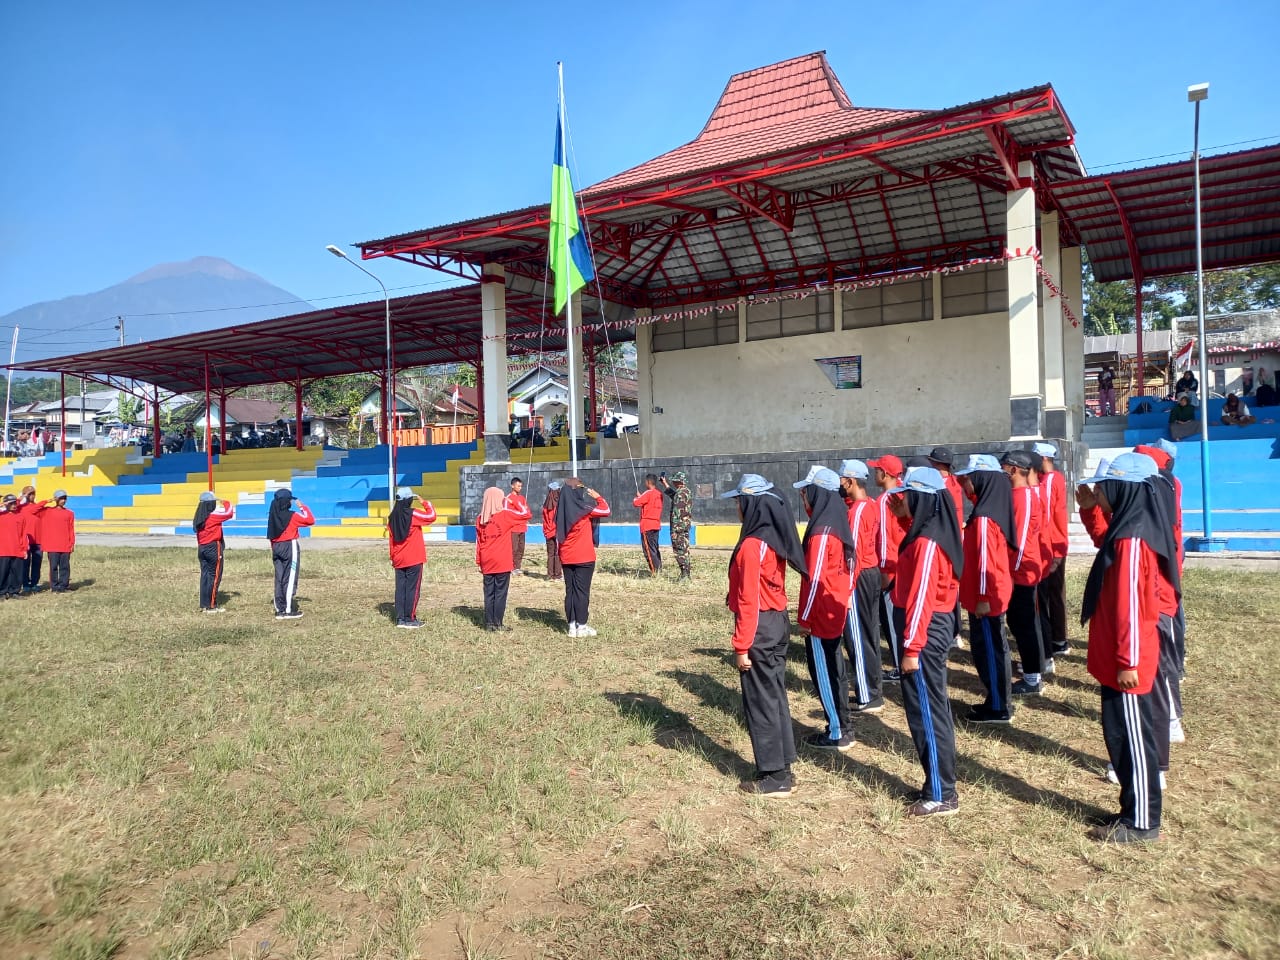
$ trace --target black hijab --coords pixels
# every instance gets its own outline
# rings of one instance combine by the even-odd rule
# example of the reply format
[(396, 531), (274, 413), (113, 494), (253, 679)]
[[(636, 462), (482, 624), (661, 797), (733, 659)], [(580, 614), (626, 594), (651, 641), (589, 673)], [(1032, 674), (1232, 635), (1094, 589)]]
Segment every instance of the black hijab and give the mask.
[(267, 535), (270, 540), (275, 540), (284, 533), (292, 518), (292, 494), (289, 488), (280, 488), (276, 490), (270, 506), (267, 527)]
[(749, 537), (757, 538), (765, 543), (802, 576), (809, 576), (804, 550), (796, 530), (796, 525), (789, 508), (780, 496), (771, 491), (756, 495), (740, 495), (737, 499), (742, 511), (743, 519), (738, 543), (731, 557), (731, 566), (744, 541)]
[(393, 543), (402, 543), (408, 539), (412, 530), (413, 498), (397, 499), (390, 512), (388, 522), (391, 533)]
[[(570, 529), (595, 509), (598, 503), (588, 493), (584, 484), (576, 478), (571, 478), (563, 483), (558, 500), (556, 511), (556, 523), (557, 541), (564, 543)], [(593, 530), (593, 541), (595, 535)]]
[(801, 493), (811, 508), (809, 522), (803, 538), (803, 546), (807, 549), (810, 537), (826, 528), (843, 543), (846, 563), (851, 570), (856, 563), (856, 549), (848, 518), (848, 505), (841, 494), (813, 485), (802, 488)]
[[(1115, 562), (1117, 542), (1122, 539), (1140, 539), (1156, 554), (1161, 568), (1177, 593), (1182, 593), (1177, 567), (1177, 551), (1170, 511), (1174, 499), (1172, 486), (1161, 477), (1139, 482), (1127, 482), (1119, 480), (1102, 480), (1098, 484), (1112, 509), (1108, 528), (1087, 578), (1081, 609), (1081, 624), (1087, 623), (1095, 612), (1107, 569)], [(1167, 488), (1167, 507), (1165, 494), (1161, 487)]]
[(198, 504), (193, 520), (193, 527), (196, 532), (202, 531), (209, 516), (217, 507), (217, 500), (201, 500)]
[(1003, 532), (1007, 544), (1014, 545), (1014, 514), (1012, 500), (1012, 487), (1008, 478), (1003, 472), (987, 471), (976, 471), (967, 475), (973, 486), (976, 496), (976, 501), (969, 519), (970, 524), (980, 517), (987, 517), (996, 523)]
[(904, 492), (912, 519), (911, 526), (899, 547), (899, 555), (903, 553), (911, 542), (921, 538), (933, 541), (951, 561), (955, 578), (960, 578), (963, 567), (963, 554), (959, 524), (952, 497), (945, 489), (935, 494), (909, 489)]

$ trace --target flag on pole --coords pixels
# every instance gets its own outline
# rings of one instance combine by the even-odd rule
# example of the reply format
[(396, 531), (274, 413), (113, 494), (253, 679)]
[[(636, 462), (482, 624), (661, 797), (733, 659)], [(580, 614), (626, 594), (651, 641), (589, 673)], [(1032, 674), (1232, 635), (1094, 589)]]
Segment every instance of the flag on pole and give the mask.
[(562, 110), (557, 116), (556, 136), (554, 153), (550, 217), (550, 267), (554, 274), (554, 311), (556, 315), (564, 310), (571, 296), (594, 279), (594, 271), (588, 246), (580, 225), (570, 173), (567, 165), (564, 148), (563, 115)]
[(1196, 340), (1188, 340), (1182, 347), (1178, 349), (1175, 355), (1175, 369), (1181, 370), (1189, 368), (1191, 359), (1192, 351), (1196, 344)]
[(452, 404), (456, 410), (458, 403), (460, 394), (459, 390), (459, 386), (455, 385), (455, 388), (452, 395)]

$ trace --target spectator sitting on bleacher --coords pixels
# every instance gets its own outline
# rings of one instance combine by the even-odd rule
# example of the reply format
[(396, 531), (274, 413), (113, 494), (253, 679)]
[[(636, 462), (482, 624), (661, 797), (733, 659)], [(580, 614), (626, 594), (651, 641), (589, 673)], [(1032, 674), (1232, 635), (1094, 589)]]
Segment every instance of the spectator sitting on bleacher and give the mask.
[(1175, 384), (1174, 392), (1175, 398), (1188, 397), (1192, 406), (1198, 405), (1198, 390), (1199, 384), (1192, 371), (1188, 368)]
[(1224, 404), (1221, 416), (1221, 420), (1224, 425), (1246, 426), (1256, 423), (1256, 418), (1250, 412), (1248, 406), (1244, 403), (1233, 393), (1229, 393)]
[(1178, 401), (1170, 411), (1169, 418), (1169, 432), (1172, 440), (1177, 441), (1184, 439), (1197, 433), (1199, 428), (1195, 407), (1191, 404), (1189, 396), (1185, 393), (1179, 395)]
[(1264, 368), (1258, 368), (1256, 379), (1256, 405), (1263, 407), (1276, 406), (1280, 399), (1277, 395), (1273, 374), (1268, 373)]

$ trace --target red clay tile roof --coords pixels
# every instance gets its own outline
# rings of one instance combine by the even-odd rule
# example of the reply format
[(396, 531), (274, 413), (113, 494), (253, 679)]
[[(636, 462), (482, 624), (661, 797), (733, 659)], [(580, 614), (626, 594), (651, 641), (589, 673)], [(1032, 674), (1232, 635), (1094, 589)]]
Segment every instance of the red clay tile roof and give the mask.
[(704, 128), (695, 140), (583, 190), (585, 196), (676, 177), (847, 135), (921, 114), (917, 111), (853, 107), (822, 52), (818, 52), (731, 76)]

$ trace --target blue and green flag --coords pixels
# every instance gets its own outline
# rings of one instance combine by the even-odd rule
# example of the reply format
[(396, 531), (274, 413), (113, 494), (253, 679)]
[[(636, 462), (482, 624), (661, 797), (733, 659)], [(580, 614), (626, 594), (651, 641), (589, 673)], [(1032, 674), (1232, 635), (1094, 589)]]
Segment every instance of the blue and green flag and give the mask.
[(579, 221), (571, 179), (563, 149), (562, 120), (558, 115), (557, 121), (553, 168), (550, 215), (550, 267), (554, 275), (554, 311), (557, 315), (564, 310), (571, 296), (595, 278), (589, 249)]

